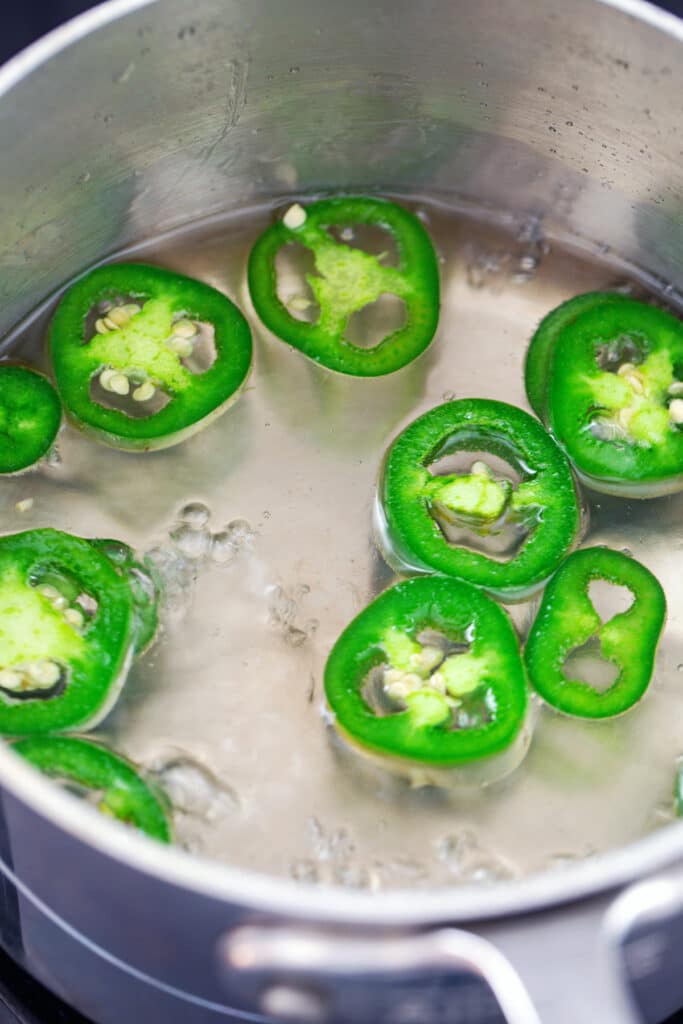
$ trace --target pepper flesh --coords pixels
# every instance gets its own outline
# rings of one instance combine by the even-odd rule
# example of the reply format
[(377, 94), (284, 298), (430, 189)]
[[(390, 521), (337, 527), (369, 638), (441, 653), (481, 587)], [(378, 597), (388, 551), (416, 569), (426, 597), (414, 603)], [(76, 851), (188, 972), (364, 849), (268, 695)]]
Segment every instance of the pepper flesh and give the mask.
[[(565, 714), (587, 718), (604, 718), (622, 714), (641, 699), (651, 680), (655, 652), (665, 619), (666, 605), (664, 593), (658, 581), (643, 565), (619, 552), (600, 547), (578, 550), (568, 557), (548, 585), (526, 644), (525, 656), (530, 682), (548, 704)], [(564, 669), (567, 656), (593, 638), (598, 642), (602, 656), (619, 668), (619, 676), (603, 693), (583, 680), (567, 678)], [(597, 579), (627, 588), (635, 597), (630, 607), (603, 623), (588, 594), (589, 584)]]
[[(135, 640), (137, 624), (132, 592), (127, 580), (121, 578), (109, 560), (85, 540), (51, 529), (39, 529), (0, 538), (0, 734), (27, 735), (91, 728), (106, 715), (115, 702), (124, 683)], [(51, 678), (57, 665), (59, 678)]]
[(53, 444), (60, 426), (62, 415), (61, 405), (58, 395), (47, 378), (35, 371), (15, 364), (0, 363), (0, 474), (16, 473), (29, 468), (43, 457)]
[[(61, 299), (50, 327), (50, 349), (56, 381), (68, 415), (79, 426), (112, 446), (140, 450), (164, 448), (184, 440), (222, 412), (246, 379), (251, 363), (252, 344), (248, 323), (234, 304), (224, 295), (204, 283), (162, 269), (141, 264), (118, 264), (99, 267), (74, 284)], [(116, 378), (110, 388), (116, 392), (119, 377), (123, 386), (116, 393), (127, 394), (130, 389), (140, 397), (144, 387), (164, 395), (168, 404), (146, 415), (143, 399), (136, 404), (141, 414), (133, 416), (121, 409), (108, 407), (91, 397), (92, 382), (103, 379), (106, 373)], [(202, 372), (193, 372), (183, 363), (183, 351), (176, 342), (188, 344), (173, 331), (207, 323), (213, 328), (214, 362)], [(109, 316), (122, 315), (101, 333), (89, 326), (95, 307), (123, 296), (137, 300), (115, 308)]]
[[(325, 669), (325, 693), (340, 734), (371, 751), (417, 764), (452, 767), (495, 756), (510, 746), (521, 731), (527, 704), (525, 673), (515, 632), (505, 612), (477, 589), (456, 580), (433, 576), (403, 581), (381, 594), (344, 630), (331, 651)], [(398, 673), (404, 681), (402, 707), (392, 713), (378, 714), (364, 694), (369, 676), (379, 666), (384, 666), (387, 691), (398, 681), (391, 673)], [(450, 654), (446, 646), (440, 660), (430, 645), (417, 642), (424, 630), (438, 631), (447, 644), (460, 650)], [(471, 724), (462, 723), (463, 701), (467, 695), (477, 695), (480, 713), (470, 715)], [(443, 669), (448, 661), (454, 667)]]
[(591, 305), (559, 328), (547, 366), (546, 422), (576, 468), (579, 478), (594, 490), (631, 497), (653, 497), (683, 489), (683, 405), (678, 406), (683, 389), (683, 324), (670, 314), (632, 299), (608, 297), (604, 302)]
[(73, 737), (32, 737), (14, 743), (11, 748), (44, 774), (56, 780), (81, 786), (88, 790), (102, 791), (97, 807), (103, 813), (131, 825), (156, 840), (166, 843), (171, 841), (171, 831), (163, 795), (143, 780), (127, 761), (97, 743)]
[[(399, 572), (436, 572), (462, 579), (506, 600), (521, 600), (542, 586), (576, 542), (582, 522), (573, 478), (566, 457), (545, 430), (528, 413), (507, 404), (485, 399), (464, 399), (438, 406), (411, 423), (389, 448), (380, 475), (375, 513), (378, 544), (388, 562)], [(506, 562), (466, 547), (449, 543), (437, 519), (444, 504), (447, 516), (485, 537), (506, 523), (527, 531), (518, 550)], [(457, 451), (480, 450), (508, 460), (522, 479), (518, 486), (504, 478), (498, 480), (489, 468), (476, 464), (468, 474), (433, 476), (427, 467), (444, 455)]]
[[(248, 278), (252, 301), (261, 320), (276, 335), (328, 369), (357, 376), (375, 376), (394, 372), (413, 360), (428, 346), (436, 330), (439, 310), (439, 276), (437, 259), (429, 237), (418, 219), (407, 210), (389, 201), (374, 198), (345, 196), (313, 202), (305, 209), (303, 220), (294, 227), (287, 227), (287, 216), (267, 229), (257, 241), (249, 257)], [(281, 249), (293, 241), (305, 246), (314, 255), (316, 272), (305, 276), (320, 308), (319, 321), (309, 324), (293, 317), (278, 297), (275, 258)], [(396, 295), (405, 302), (407, 322), (371, 348), (361, 348), (346, 339), (345, 334), (350, 316), (386, 294)], [(335, 240), (329, 230), (333, 226), (351, 228), (355, 225), (376, 225), (386, 230), (397, 244), (399, 267), (385, 266), (379, 262), (379, 258)]]

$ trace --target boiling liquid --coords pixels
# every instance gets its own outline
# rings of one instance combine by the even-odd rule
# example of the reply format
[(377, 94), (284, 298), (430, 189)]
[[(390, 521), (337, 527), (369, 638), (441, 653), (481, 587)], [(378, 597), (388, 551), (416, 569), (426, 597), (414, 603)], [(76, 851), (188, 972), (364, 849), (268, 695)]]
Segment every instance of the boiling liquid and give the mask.
[[(444, 400), (471, 396), (495, 398), (526, 407), (522, 370), (527, 342), (544, 313), (576, 293), (622, 284), (636, 295), (646, 294), (611, 266), (540, 240), (535, 224), (520, 234), (425, 202), (418, 207), (442, 260), (441, 324), (429, 350), (405, 369), (384, 378), (356, 380), (321, 369), (259, 327), (246, 290), (245, 269), (249, 247), (274, 214), (265, 208), (149, 244), (131, 255), (206, 280), (232, 297), (251, 319), (255, 344), (254, 370), (240, 399), (215, 423), (179, 447), (152, 454), (122, 453), (90, 441), (68, 427), (59, 438), (60, 457), (25, 476), (1, 481), (1, 527), (8, 532), (48, 525), (82, 535), (119, 538), (152, 555), (168, 580), (163, 632), (153, 649), (135, 664), (118, 705), (95, 734), (165, 784), (174, 802), (177, 841), (185, 848), (230, 864), (308, 882), (377, 887), (440, 885), (538, 873), (625, 843), (672, 820), (671, 791), (677, 756), (683, 748), (683, 585), (679, 568), (683, 496), (631, 502), (587, 493), (591, 519), (585, 541), (630, 551), (656, 574), (666, 589), (670, 612), (651, 687), (639, 708), (613, 721), (583, 723), (538, 707), (531, 749), (518, 771), (486, 789), (451, 792), (412, 789), (408, 783), (377, 773), (337, 742), (323, 715), (322, 675), (327, 655), (340, 630), (395, 578), (372, 545), (371, 514), (378, 465), (389, 442), (416, 416)], [(46, 316), (40, 313), (19, 334), (18, 351), (42, 364)], [(536, 606), (528, 602), (511, 609), (519, 629), (527, 630)]]

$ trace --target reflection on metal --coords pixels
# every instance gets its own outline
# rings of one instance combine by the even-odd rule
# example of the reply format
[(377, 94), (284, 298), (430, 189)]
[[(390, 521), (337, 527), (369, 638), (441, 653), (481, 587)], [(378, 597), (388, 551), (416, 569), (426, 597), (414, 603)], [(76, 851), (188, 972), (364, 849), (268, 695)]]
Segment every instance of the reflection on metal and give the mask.
[(359, 1024), (426, 1024), (540, 1024), (540, 1020), (519, 978), (504, 957), (491, 944), (472, 934), (451, 928), (398, 938), (336, 935), (329, 932), (281, 927), (246, 926), (224, 937), (219, 947), (229, 988), (262, 1006), (272, 1004), (274, 979), (277, 983), (280, 1009), (287, 1007), (287, 995), (295, 1017), (296, 1007), (307, 1006), (307, 1020)]

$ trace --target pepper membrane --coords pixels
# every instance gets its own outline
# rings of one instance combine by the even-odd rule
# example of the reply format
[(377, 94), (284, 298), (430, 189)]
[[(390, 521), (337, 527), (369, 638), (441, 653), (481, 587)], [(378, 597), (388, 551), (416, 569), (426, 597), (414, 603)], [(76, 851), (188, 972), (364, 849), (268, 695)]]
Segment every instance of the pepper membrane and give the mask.
[[(250, 330), (244, 316), (226, 296), (202, 282), (153, 266), (124, 263), (99, 267), (75, 283), (62, 297), (50, 326), (49, 341), (56, 382), (67, 413), (77, 425), (115, 447), (139, 450), (167, 447), (185, 439), (222, 412), (246, 379), (251, 363), (252, 347)], [(200, 365), (199, 354), (203, 346), (206, 365)]]
[(526, 679), (516, 634), (505, 612), (474, 587), (450, 578), (431, 576), (403, 581), (388, 589), (363, 610), (343, 632), (329, 655), (324, 674), (325, 695), (335, 718), (335, 725), (344, 737), (370, 751), (418, 764), (449, 768), (498, 755), (511, 745), (522, 729), (527, 703)]
[(38, 529), (0, 538), (0, 734), (26, 735), (92, 728), (109, 712), (123, 686), (135, 643), (137, 624), (132, 590), (126, 578), (120, 577), (111, 561), (87, 541), (53, 529)]
[(11, 748), (44, 774), (58, 781), (83, 788), (97, 797), (96, 807), (100, 812), (132, 826), (158, 841), (170, 843), (171, 829), (163, 795), (143, 780), (135, 769), (124, 759), (97, 743), (74, 737), (31, 737), (14, 743)]
[[(624, 713), (639, 701), (648, 687), (653, 671), (654, 656), (666, 615), (666, 602), (662, 587), (650, 571), (634, 559), (619, 552), (601, 546), (578, 550), (570, 555), (549, 583), (526, 644), (525, 658), (531, 684), (549, 705), (566, 714), (587, 718), (605, 718)], [(570, 654), (591, 641), (595, 641), (602, 657), (618, 667), (619, 673), (614, 682), (602, 692), (583, 680), (569, 678), (564, 665)], [(598, 579), (627, 588), (633, 596), (633, 602), (628, 609), (603, 623), (588, 594), (589, 583)]]
[[(344, 196), (314, 202), (304, 209), (297, 204), (259, 237), (249, 257), (248, 278), (252, 302), (261, 320), (276, 335), (328, 369), (357, 376), (375, 376), (394, 372), (413, 360), (428, 346), (435, 332), (439, 313), (439, 269), (433, 245), (420, 221), (407, 210), (385, 199)], [(316, 273), (305, 275), (320, 310), (319, 320), (309, 323), (294, 317), (277, 295), (276, 257), (279, 251), (292, 242), (300, 243), (314, 255)], [(351, 315), (387, 294), (397, 296), (405, 302), (406, 319), (404, 325), (381, 340), (375, 347), (364, 348), (354, 344), (345, 337)], [(334, 227), (350, 230), (357, 225), (376, 225), (388, 232), (398, 247), (399, 266), (387, 266), (377, 257), (336, 239), (330, 229)]]
[(59, 398), (51, 383), (42, 374), (23, 366), (0, 362), (0, 474), (16, 473), (28, 468), (41, 459), (48, 451), (56, 438), (62, 420), (62, 410)]
[[(555, 442), (536, 420), (521, 409), (489, 399), (461, 399), (434, 408), (410, 424), (391, 444), (381, 468), (375, 512), (377, 539), (385, 558), (398, 572), (437, 572), (470, 582), (505, 600), (521, 600), (543, 585), (577, 541), (582, 520), (569, 463)], [(504, 459), (520, 477), (518, 483), (493, 470), (479, 457), (467, 472), (433, 476), (429, 467), (443, 457), (459, 451), (477, 451)], [(514, 530), (518, 546), (504, 558), (467, 546), (468, 536), (475, 540), (507, 530)], [(449, 541), (450, 526), (464, 534), (464, 542)]]

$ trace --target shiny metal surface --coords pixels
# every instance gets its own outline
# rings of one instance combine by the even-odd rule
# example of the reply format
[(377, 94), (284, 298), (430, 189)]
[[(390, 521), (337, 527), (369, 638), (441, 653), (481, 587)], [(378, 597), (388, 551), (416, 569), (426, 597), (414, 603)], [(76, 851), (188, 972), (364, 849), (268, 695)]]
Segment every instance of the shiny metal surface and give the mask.
[[(683, 93), (680, 22), (644, 4), (609, 5), (582, 0), (570, 6), (539, 0), (512, 6), (497, 0), (474, 5), (433, 0), (420, 7), (386, 2), (247, 4), (173, 0), (140, 5), (117, 0), (59, 31), (0, 71), (0, 130), (3, 194), (0, 204), (0, 329), (4, 332), (74, 274), (120, 248), (203, 218), (295, 192), (345, 188), (415, 191), (541, 220), (548, 234), (584, 239), (588, 251), (607, 251), (682, 289), (681, 165), (677, 133)], [(184, 931), (203, 933), (204, 913), (241, 918), (245, 908), (300, 918), (411, 925), (489, 917), (526, 911), (618, 885), (673, 861), (683, 852), (681, 829), (676, 827), (552, 876), (446, 892), (379, 894), (313, 891), (160, 849), (113, 826), (40, 782), (4, 750), (0, 750), (0, 776), (8, 794), (7, 821), (15, 876), (50, 907), (85, 879), (109, 877), (145, 888), (157, 883), (155, 908), (167, 901), (169, 941)], [(65, 875), (47, 875), (32, 847), (39, 820), (62, 852)], [(65, 903), (81, 931), (101, 925), (102, 905), (99, 900)], [(164, 960), (149, 965), (152, 978), (178, 969), (171, 942)], [(123, 938), (133, 933), (135, 906), (116, 907)], [(48, 944), (32, 961), (54, 977)], [(150, 958), (152, 949), (141, 942), (128, 952)], [(101, 857), (114, 856), (103, 877)]]
[[(406, 987), (410, 990), (409, 1019), (426, 1020), (434, 1015), (434, 987), (440, 987), (440, 1019), (456, 1024), (540, 1024), (540, 1020), (521, 982), (504, 957), (490, 944), (470, 933), (453, 929), (441, 929), (421, 935), (375, 940), (360, 937), (336, 936), (319, 931), (249, 926), (227, 935), (220, 945), (227, 977), (238, 992), (244, 987), (260, 1008), (275, 1004), (287, 1010), (287, 993), (282, 985), (275, 987), (270, 979), (284, 976), (290, 980), (289, 997), (292, 1013), (286, 1015), (299, 1020), (342, 1022), (352, 1020), (358, 1024), (374, 1024), (379, 1020), (400, 1020), (406, 1005)], [(366, 985), (368, 989), (360, 1001), (356, 993)], [(297, 987), (297, 978), (304, 976), (306, 987)], [(308, 1002), (303, 1002), (302, 993), (308, 993)]]

